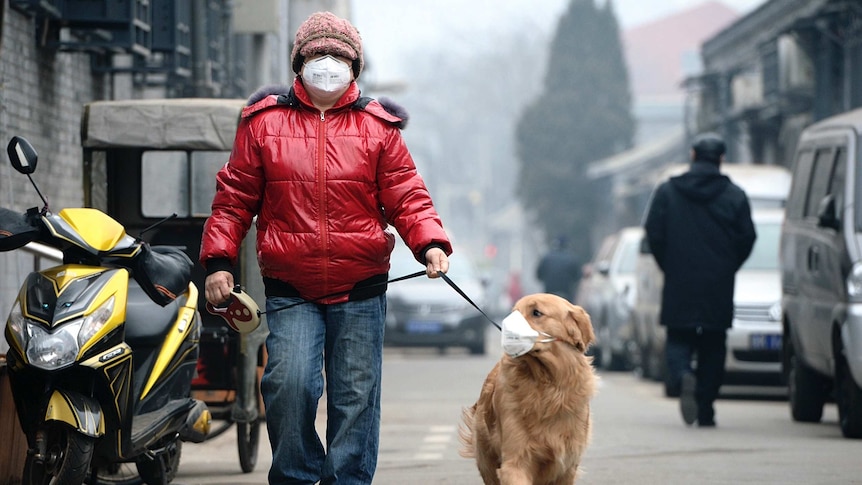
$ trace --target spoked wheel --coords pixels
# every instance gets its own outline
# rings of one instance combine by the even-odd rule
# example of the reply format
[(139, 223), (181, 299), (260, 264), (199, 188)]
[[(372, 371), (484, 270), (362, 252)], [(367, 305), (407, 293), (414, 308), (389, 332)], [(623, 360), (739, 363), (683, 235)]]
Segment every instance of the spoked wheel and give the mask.
[(228, 418), (219, 422), (219, 424), (211, 429), (207, 435), (205, 441), (211, 440), (219, 436), (228, 430), (233, 425), (233, 421)]
[(259, 444), (261, 423), (261, 419), (257, 419), (249, 423), (237, 423), (237, 430), (238, 450), (241, 468), (244, 473), (251, 473), (256, 467)]
[(129, 462), (127, 463), (115, 463), (102, 467), (93, 467), (90, 477), (87, 483), (91, 485), (140, 485), (144, 483), (143, 479), (140, 476), (134, 463)]
[(168, 485), (176, 476), (178, 469), (181, 455), (182, 443), (178, 438), (167, 445), (164, 452), (158, 454), (154, 457), (145, 456), (137, 459), (136, 463), (138, 471), (145, 484), (152, 485)]
[[(259, 416), (251, 422), (237, 422), (237, 437), (238, 451), (241, 468), (244, 473), (251, 473), (256, 466), (260, 439), (261, 418)], [(259, 379), (256, 378), (254, 395), (256, 396), (255, 403), (256, 409), (260, 409), (261, 399), (259, 391)]]
[(67, 425), (53, 423), (47, 425), (38, 432), (44, 439), (45, 444), (42, 457), (28, 454), (25, 463), (23, 478), (23, 483), (37, 485), (78, 485), (83, 483), (87, 476), (94, 450), (94, 442), (93, 438), (80, 434)]

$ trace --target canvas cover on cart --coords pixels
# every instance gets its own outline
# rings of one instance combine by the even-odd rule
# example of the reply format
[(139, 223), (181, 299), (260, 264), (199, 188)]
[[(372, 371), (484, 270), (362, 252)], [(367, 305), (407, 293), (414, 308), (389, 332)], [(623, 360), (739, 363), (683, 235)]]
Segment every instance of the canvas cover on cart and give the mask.
[(231, 150), (242, 107), (246, 100), (211, 98), (174, 98), (168, 99), (117, 100), (91, 102), (85, 106), (82, 118), (82, 145), (86, 148), (146, 147), (154, 149)]

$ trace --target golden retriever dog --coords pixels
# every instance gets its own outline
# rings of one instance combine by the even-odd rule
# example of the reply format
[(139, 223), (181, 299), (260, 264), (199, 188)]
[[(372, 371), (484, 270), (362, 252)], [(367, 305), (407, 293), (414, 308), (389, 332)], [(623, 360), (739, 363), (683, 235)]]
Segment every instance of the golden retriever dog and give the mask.
[(590, 402), (595, 393), (598, 379), (592, 365), (592, 358), (584, 355), (587, 348), (595, 339), (589, 316), (583, 308), (555, 295), (541, 293), (524, 296), (513, 307), (521, 313), (532, 328), (542, 334), (529, 352), (514, 358), (505, 353), (486, 378), (477, 401), (473, 406), (464, 410), (460, 430), (461, 456), (475, 459), (485, 484), (574, 484), (582, 455), (587, 447), (591, 431)]

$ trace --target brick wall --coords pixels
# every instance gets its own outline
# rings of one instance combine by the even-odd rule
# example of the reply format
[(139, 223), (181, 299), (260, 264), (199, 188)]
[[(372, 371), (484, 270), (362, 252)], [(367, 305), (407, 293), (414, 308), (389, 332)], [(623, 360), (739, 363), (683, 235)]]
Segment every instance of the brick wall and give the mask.
[[(106, 99), (111, 81), (108, 75), (91, 72), (90, 53), (58, 52), (38, 47), (34, 19), (10, 8), (5, 0), (0, 1), (6, 4), (0, 11), (2, 18), (0, 25), (0, 206), (21, 211), (29, 207), (41, 205), (40, 199), (26, 177), (14, 171), (9, 163), (5, 148), (10, 138), (15, 135), (23, 136), (31, 142), (39, 155), (39, 165), (33, 177), (55, 212), (65, 207), (83, 204), (80, 135), (80, 118), (84, 104), (97, 99)], [(0, 253), (0, 323), (4, 323), (12, 302), (27, 271), (27, 262), (21, 263), (22, 254)], [(6, 341), (0, 337), (0, 354), (5, 353)]]
[[(90, 53), (62, 52), (38, 47), (36, 39), (35, 24), (33, 19), (7, 6), (4, 10), (0, 43), (0, 146), (5, 147), (12, 135), (24, 136), (33, 144), (39, 154), (40, 165), (34, 178), (55, 211), (68, 206), (78, 206), (83, 202), (81, 173), (80, 120), (83, 105), (93, 100), (105, 98), (106, 75), (91, 73)], [(38, 197), (25, 177), (12, 170), (3, 149), (0, 164), (0, 206), (22, 209), (38, 204)]]

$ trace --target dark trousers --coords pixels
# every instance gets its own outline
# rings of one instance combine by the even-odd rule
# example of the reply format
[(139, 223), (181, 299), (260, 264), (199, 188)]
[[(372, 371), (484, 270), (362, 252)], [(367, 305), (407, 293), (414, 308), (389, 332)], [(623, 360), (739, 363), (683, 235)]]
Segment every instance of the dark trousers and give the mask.
[[(713, 404), (717, 397), (724, 377), (726, 354), (726, 329), (706, 329), (698, 328), (675, 329), (667, 328), (666, 352), (668, 388), (678, 392), (681, 386), (682, 375), (688, 372), (694, 372), (697, 379), (696, 399), (698, 404), (698, 420), (703, 422), (714, 420), (714, 411)], [(692, 369), (693, 357), (696, 361), (696, 368)]]

